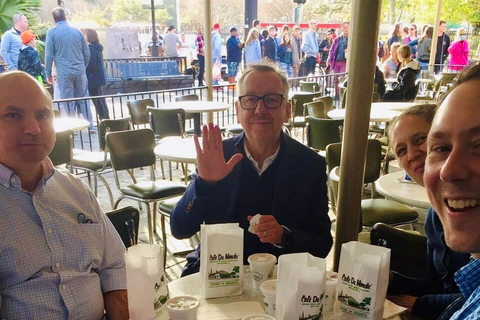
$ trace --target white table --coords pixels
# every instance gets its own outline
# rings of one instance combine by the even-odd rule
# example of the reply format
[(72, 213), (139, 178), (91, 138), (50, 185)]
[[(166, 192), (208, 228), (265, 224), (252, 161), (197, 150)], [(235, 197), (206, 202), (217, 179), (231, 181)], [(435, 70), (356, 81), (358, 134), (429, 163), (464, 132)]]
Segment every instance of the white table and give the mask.
[[(170, 297), (174, 297), (184, 295), (192, 295), (200, 298), (200, 309), (218, 306), (224, 304), (245, 301), (255, 301), (259, 303), (263, 306), (263, 296), (260, 290), (253, 288), (252, 277), (249, 266), (244, 266), (244, 287), (243, 294), (237, 296), (217, 298), (212, 298), (206, 299), (201, 296), (201, 291), (199, 277), (199, 273), (194, 274), (172, 281), (168, 285)], [(229, 317), (228, 310), (223, 310), (227, 312), (222, 319), (234, 319), (236, 320), (244, 316), (251, 314), (250, 310), (245, 310), (245, 314), (240, 316), (237, 312), (234, 318)], [(400, 316), (394, 316), (386, 318), (390, 319), (401, 320)], [(392, 303), (387, 300), (386, 299), (385, 306), (392, 306)], [(198, 320), (208, 320), (200, 317), (200, 310), (199, 310), (199, 316)], [(331, 315), (326, 319), (333, 319)], [(337, 317), (333, 317), (338, 320), (342, 318)]]
[[(207, 113), (207, 123), (213, 122), (213, 113), (218, 112), (225, 111), (230, 109), (230, 104), (225, 102), (205, 101), (199, 100), (201, 101), (186, 101), (170, 102), (160, 105), (159, 109), (175, 109), (179, 108), (183, 109), (186, 113), (190, 114)], [(195, 117), (194, 122), (195, 132), (197, 135), (201, 133), (200, 128), (200, 119)]]
[[(370, 117), (370, 121), (373, 122), (389, 122), (393, 117), (398, 116), (401, 112), (393, 110), (379, 108), (375, 107), (371, 107)], [(336, 109), (332, 110), (327, 113), (328, 117), (332, 118), (333, 119), (345, 119), (346, 115), (346, 110), (348, 109)]]
[(388, 110), (403, 111), (413, 106), (418, 104), (419, 103), (405, 102), (376, 102), (372, 103), (372, 109), (379, 109)]
[(55, 132), (66, 131), (64, 130), (80, 131), (84, 129), (87, 129), (90, 125), (88, 121), (80, 118), (70, 117), (60, 117), (58, 118), (54, 118), (54, 128)]
[[(187, 185), (188, 179), (188, 164), (196, 164), (196, 151), (194, 142), (193, 138), (167, 137), (160, 140), (154, 150), (155, 155), (161, 159), (171, 161), (183, 163), (185, 164), (184, 168), (184, 172), (185, 182)], [(169, 168), (170, 178), (172, 177), (171, 166)]]
[(376, 189), (379, 193), (388, 198), (404, 204), (423, 209), (428, 209), (431, 205), (427, 195), (426, 189), (416, 183), (410, 182), (402, 182), (405, 175), (404, 170), (387, 174), (380, 177), (375, 183)]

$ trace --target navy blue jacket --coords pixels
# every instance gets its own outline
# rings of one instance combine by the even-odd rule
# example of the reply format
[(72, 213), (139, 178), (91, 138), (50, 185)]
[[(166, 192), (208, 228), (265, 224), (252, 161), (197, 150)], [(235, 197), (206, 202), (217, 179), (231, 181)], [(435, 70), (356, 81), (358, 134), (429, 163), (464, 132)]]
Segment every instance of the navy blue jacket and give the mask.
[(105, 68), (103, 62), (103, 46), (99, 43), (91, 43), (89, 45), (90, 55), (90, 59), (86, 69), (87, 78), (89, 87), (100, 87), (106, 84), (106, 75)]
[(239, 39), (237, 37), (231, 36), (227, 41), (226, 45), (227, 53), (227, 62), (235, 62), (240, 63), (242, 59), (242, 49), (238, 46), (240, 43)]
[(269, 36), (266, 40), (265, 39), (264, 46), (265, 50), (264, 55), (266, 57), (271, 61), (276, 62), (278, 61), (278, 44), (275, 39)]
[[(332, 247), (332, 239), (330, 231), (331, 223), (328, 214), (328, 202), (326, 184), (327, 179), (326, 174), (325, 160), (315, 152), (282, 133), (280, 152), (274, 162), (278, 165), (273, 198), (272, 214), (280, 224), (291, 230), (285, 247), (279, 248), (246, 237), (258, 237), (248, 232), (248, 225), (247, 216), (252, 213), (245, 212), (243, 217), (239, 220), (234, 214), (239, 202), (246, 199), (239, 199), (241, 185), (243, 165), (245, 161), (250, 162), (245, 155), (243, 147), (244, 141), (243, 134), (224, 141), (224, 153), (226, 161), (237, 153), (242, 153), (244, 157), (241, 163), (237, 164), (229, 175), (214, 186), (207, 185), (197, 176), (171, 213), (171, 229), (173, 236), (180, 239), (189, 238), (200, 230), (200, 225), (204, 222), (208, 224), (238, 222), (244, 230), (245, 243), (255, 243), (254, 248), (244, 248), (244, 252), (269, 252), (277, 256), (288, 253), (301, 252), (308, 252), (317, 257), (326, 257)], [(198, 271), (199, 265), (199, 249), (188, 259), (187, 267), (191, 269), (186, 274)], [(244, 256), (245, 265), (248, 257)]]
[(437, 319), (440, 315), (448, 306), (448, 305), (461, 296), (459, 289), (454, 280), (454, 273), (469, 262), (470, 254), (454, 252), (445, 243), (443, 227), (439, 218), (431, 207), (427, 214), (425, 225), (425, 231), (427, 238), (427, 264), (426, 275), (423, 279), (407, 277), (394, 272), (394, 279), (392, 284), (389, 288), (389, 294), (406, 294), (418, 297), (412, 309), (412, 313), (426, 319)]

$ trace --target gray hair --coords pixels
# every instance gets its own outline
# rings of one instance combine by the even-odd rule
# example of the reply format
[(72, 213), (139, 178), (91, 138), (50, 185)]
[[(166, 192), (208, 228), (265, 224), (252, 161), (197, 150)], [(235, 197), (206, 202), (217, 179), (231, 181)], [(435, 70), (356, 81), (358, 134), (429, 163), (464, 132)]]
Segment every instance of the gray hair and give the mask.
[(285, 73), (279, 69), (277, 64), (271, 61), (264, 57), (260, 62), (256, 63), (248, 64), (248, 66), (243, 73), (239, 79), (237, 83), (237, 88), (239, 95), (243, 87), (243, 83), (245, 79), (250, 73), (255, 72), (273, 72), (277, 74), (280, 78), (282, 82), (284, 95), (285, 99), (288, 99), (289, 87), (288, 81)]
[(26, 17), (25, 15), (21, 13), (16, 13), (18, 14), (14, 14), (12, 19), (13, 23), (14, 24), (15, 24), (21, 21), (22, 17)]

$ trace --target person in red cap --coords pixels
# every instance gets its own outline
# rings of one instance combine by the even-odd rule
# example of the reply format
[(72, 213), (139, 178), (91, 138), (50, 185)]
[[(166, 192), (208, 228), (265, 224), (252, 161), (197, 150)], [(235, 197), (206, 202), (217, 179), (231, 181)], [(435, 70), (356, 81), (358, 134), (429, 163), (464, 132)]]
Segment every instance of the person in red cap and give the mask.
[[(221, 69), (221, 64), (222, 60), (221, 53), (222, 45), (222, 41), (220, 33), (220, 25), (219, 23), (215, 23), (213, 27), (212, 36), (212, 54), (213, 66), (217, 65), (215, 64), (220, 65), (220, 71)], [(213, 85), (218, 85), (219, 83), (219, 79), (214, 74), (213, 81)], [(220, 74), (220, 79), (221, 77), (221, 72)]]
[(30, 74), (37, 79), (43, 84), (42, 76), (43, 72), (43, 66), (41, 63), (40, 56), (36, 49), (36, 36), (29, 30), (25, 30), (27, 31), (22, 32), (20, 37), (22, 42), (23, 46), (20, 51), (18, 61), (18, 70), (24, 71)]

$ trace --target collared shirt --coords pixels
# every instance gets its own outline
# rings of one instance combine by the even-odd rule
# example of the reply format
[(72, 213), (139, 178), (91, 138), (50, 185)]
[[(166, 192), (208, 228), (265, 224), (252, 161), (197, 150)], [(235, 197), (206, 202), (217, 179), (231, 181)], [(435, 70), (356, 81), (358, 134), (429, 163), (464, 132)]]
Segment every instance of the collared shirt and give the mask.
[(317, 33), (312, 31), (309, 31), (305, 36), (303, 43), (302, 49), (306, 56), (307, 57), (314, 57), (316, 58), (318, 51), (318, 42)]
[(114, 228), (106, 216), (102, 212), (95, 197), (80, 179), (66, 172), (62, 172), (54, 169), (51, 161), (47, 158), (42, 163), (44, 175), (33, 192), (22, 190), (20, 178), (9, 168), (0, 163), (0, 319), (102, 319), (104, 312), (103, 293), (115, 290), (126, 290), (126, 278), (124, 256), (125, 248)]
[(455, 280), (459, 287), (462, 294), (467, 300), (459, 311), (456, 312), (451, 318), (451, 320), (461, 319), (464, 320), (469, 320), (480, 319), (480, 259), (475, 260), (473, 258), (468, 264), (455, 273)]
[(246, 140), (244, 140), (244, 147), (245, 153), (247, 157), (251, 162), (259, 175), (260, 176), (274, 161), (278, 155), (280, 148), (280, 143), (274, 154), (264, 160), (262, 168), (260, 170), (258, 163), (253, 157), (249, 151), (247, 147)]

